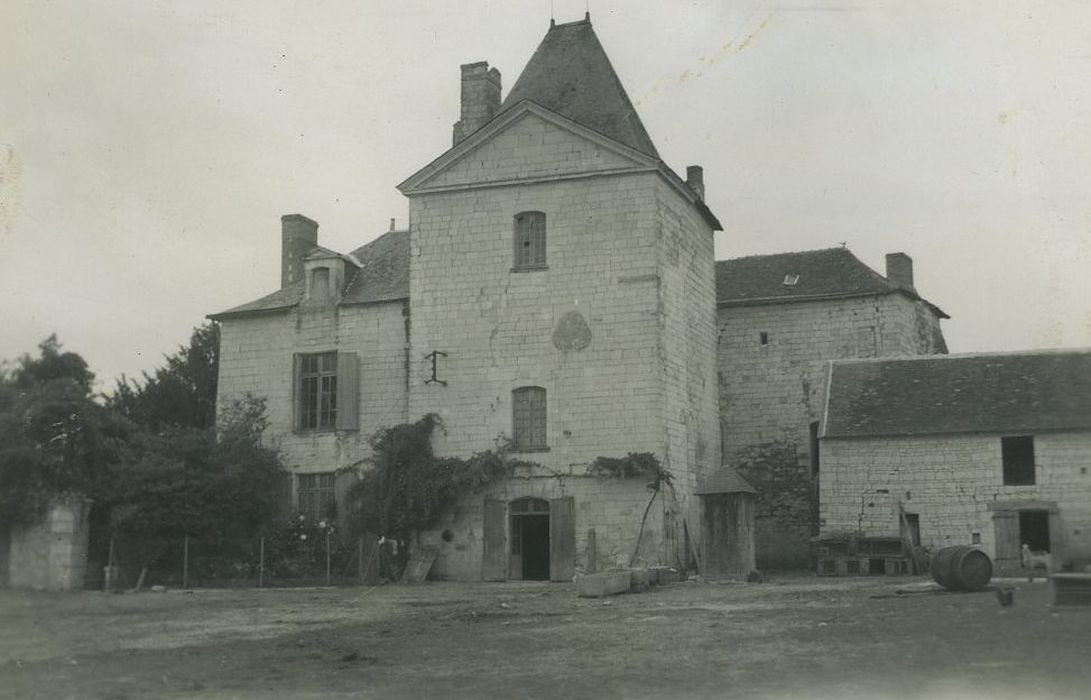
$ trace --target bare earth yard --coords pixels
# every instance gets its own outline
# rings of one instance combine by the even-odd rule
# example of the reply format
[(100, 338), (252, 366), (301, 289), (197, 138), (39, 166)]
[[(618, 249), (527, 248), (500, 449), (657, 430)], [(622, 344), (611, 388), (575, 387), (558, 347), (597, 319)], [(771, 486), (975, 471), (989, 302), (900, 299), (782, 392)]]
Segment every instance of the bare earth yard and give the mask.
[(572, 584), (432, 584), (372, 588), (208, 591), (113, 595), (100, 593), (54, 594), (0, 591), (0, 698), (432, 698), (491, 697), (518, 698), (1091, 698), (1091, 608), (1050, 610), (1048, 584), (1016, 582), (1014, 607), (1000, 608), (994, 592), (896, 594), (896, 588), (923, 584), (920, 579), (823, 579), (790, 577), (761, 584), (680, 583), (646, 592), (601, 599), (579, 599)]

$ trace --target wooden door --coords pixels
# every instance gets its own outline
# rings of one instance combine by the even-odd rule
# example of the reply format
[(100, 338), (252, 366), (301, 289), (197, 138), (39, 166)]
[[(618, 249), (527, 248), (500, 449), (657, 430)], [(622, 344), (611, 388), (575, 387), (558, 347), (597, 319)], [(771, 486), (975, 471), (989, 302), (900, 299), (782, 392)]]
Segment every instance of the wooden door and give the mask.
[(995, 575), (1021, 575), (1021, 551), (1018, 512), (1011, 510), (1006, 511), (997, 511), (993, 513), (995, 536), (995, 544), (994, 561)]
[(505, 581), (507, 576), (507, 552), (505, 532), (506, 528), (506, 507), (504, 501), (486, 498), (484, 503), (483, 520), (483, 546), (482, 579), (486, 581)]
[(575, 513), (573, 497), (563, 497), (550, 500), (550, 580), (557, 582), (571, 581), (575, 572)]

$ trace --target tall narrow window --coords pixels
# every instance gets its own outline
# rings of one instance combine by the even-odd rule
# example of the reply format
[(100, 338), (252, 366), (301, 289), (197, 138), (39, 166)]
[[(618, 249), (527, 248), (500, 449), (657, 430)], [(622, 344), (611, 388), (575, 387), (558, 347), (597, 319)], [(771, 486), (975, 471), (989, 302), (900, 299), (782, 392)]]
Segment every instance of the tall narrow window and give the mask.
[(316, 520), (334, 515), (336, 476), (334, 472), (323, 473), (298, 475), (298, 509), (301, 514)]
[(1003, 484), (1008, 485), (1035, 485), (1035, 461), (1033, 436), (1001, 437), (1003, 477)]
[(517, 450), (540, 450), (547, 448), (546, 431), (547, 424), (546, 417), (546, 389), (539, 387), (520, 387), (513, 392), (513, 439)]
[(299, 403), (300, 429), (333, 429), (337, 423), (337, 352), (328, 353), (308, 354), (300, 356), (301, 363), (299, 381)]
[(518, 270), (538, 269), (546, 267), (546, 215), (541, 212), (521, 212), (514, 217), (514, 233), (513, 238), (514, 246), (513, 269)]

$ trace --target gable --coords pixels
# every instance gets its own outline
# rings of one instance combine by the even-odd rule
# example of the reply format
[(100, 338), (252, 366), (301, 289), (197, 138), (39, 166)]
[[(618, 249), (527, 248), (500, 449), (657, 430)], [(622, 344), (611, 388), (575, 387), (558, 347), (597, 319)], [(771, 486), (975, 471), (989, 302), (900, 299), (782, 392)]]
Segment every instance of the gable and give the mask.
[(659, 166), (658, 161), (527, 100), (513, 107), (398, 185), (398, 189), (407, 195), (430, 191), (570, 177), (599, 173), (651, 171)]

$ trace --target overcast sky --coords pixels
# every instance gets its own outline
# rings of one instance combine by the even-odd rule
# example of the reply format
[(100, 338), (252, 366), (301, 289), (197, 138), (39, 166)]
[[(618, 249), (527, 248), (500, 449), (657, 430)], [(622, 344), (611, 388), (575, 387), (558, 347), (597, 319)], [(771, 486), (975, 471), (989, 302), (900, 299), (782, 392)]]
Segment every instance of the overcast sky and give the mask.
[[(551, 0), (438, 3), (419, 0), (285, 1), (7, 0), (0, 26), (0, 249), (6, 263), (0, 276), (0, 358), (15, 358), (52, 332), (88, 360), (105, 390), (117, 375), (154, 368), (205, 316), (271, 292), (279, 285), (279, 216), (296, 211), (320, 221), (320, 243), (346, 252), (385, 231), (392, 216), (404, 225), (408, 205), (393, 186), (447, 149), (458, 113), (459, 63), (487, 60), (502, 71), (505, 95), (548, 28)], [(591, 0), (592, 23), (664, 160), (679, 173), (692, 163), (704, 165), (708, 202), (727, 230), (717, 235), (717, 258), (845, 245), (881, 273), (886, 252), (903, 251), (914, 257), (918, 290), (954, 317), (944, 327), (952, 352), (1091, 346), (1091, 2), (934, 2), (686, 2)], [(585, 0), (553, 0), (558, 23), (583, 18)]]

